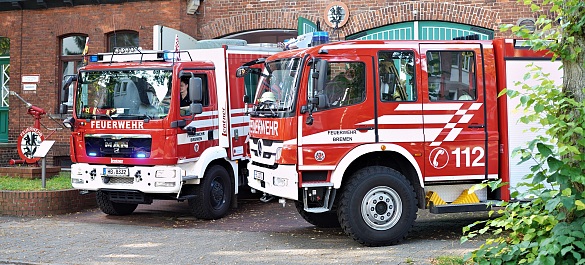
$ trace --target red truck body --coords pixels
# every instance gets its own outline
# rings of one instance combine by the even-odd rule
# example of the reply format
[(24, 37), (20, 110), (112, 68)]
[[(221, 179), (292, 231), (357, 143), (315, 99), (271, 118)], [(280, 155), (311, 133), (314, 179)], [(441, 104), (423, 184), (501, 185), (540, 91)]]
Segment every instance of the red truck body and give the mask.
[(508, 186), (492, 192), (485, 189), (468, 192), (473, 185), (489, 180), (501, 180), (516, 185), (529, 170), (527, 164), (517, 165), (518, 159), (511, 158), (512, 150), (528, 141), (531, 135), (517, 122), (523, 111), (516, 110), (517, 102), (497, 95), (505, 88), (522, 89), (515, 83), (522, 80), (528, 64), (540, 65), (559, 81), (561, 77), (560, 64), (552, 62), (545, 52), (536, 52), (514, 40), (499, 39), (491, 41), (348, 41), (326, 44), (308, 48), (281, 52), (266, 59), (264, 72), (251, 113), (250, 136), (251, 160), (248, 179), (249, 185), (255, 190), (286, 199), (294, 200), (300, 214), (309, 222), (319, 226), (341, 226), (347, 234), (363, 244), (372, 246), (394, 244), (404, 239), (415, 220), (417, 209), (428, 208), (434, 213), (486, 210), (490, 200), (511, 200)]
[[(195, 215), (200, 218), (213, 219), (225, 216), (231, 205), (235, 205), (238, 188), (246, 182), (248, 117), (243, 99), (246, 87), (255, 86), (252, 80), (238, 79), (232, 74), (242, 63), (275, 53), (276, 49), (247, 46), (218, 45), (214, 48), (188, 50), (172, 53), (165, 51), (133, 51), (129, 53), (107, 53), (90, 56), (90, 63), (79, 70), (74, 90), (73, 117), (66, 122), (72, 127), (70, 152), (73, 163), (71, 175), (73, 187), (81, 190), (97, 192), (98, 205), (106, 214), (123, 215), (132, 213), (138, 204), (149, 204), (154, 199), (188, 200)], [(191, 106), (181, 106), (180, 79), (190, 83), (189, 93), (200, 94), (200, 98), (194, 97)]]

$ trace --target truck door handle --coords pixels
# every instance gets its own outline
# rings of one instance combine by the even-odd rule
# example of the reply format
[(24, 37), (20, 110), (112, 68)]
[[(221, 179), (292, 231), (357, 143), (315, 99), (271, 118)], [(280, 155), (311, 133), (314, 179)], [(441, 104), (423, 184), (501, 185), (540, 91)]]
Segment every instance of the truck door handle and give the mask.
[(365, 131), (372, 130), (375, 128), (373, 127), (359, 127), (355, 129), (359, 131)]
[(483, 124), (472, 124), (468, 125), (468, 128), (485, 128), (485, 125)]

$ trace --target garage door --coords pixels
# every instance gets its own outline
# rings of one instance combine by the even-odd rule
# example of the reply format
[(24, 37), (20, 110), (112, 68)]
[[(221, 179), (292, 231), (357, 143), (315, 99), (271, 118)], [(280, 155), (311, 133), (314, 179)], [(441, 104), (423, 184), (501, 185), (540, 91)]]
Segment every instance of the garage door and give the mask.
[(460, 38), (468, 36), (477, 35), (478, 39), (483, 40), (488, 40), (493, 39), (494, 34), (493, 30), (478, 27), (469, 25), (446, 22), (438, 21), (413, 21), (411, 22), (407, 22), (389, 25), (364, 31), (359, 33), (347, 36), (346, 39), (383, 40), (451, 40), (455, 38)]

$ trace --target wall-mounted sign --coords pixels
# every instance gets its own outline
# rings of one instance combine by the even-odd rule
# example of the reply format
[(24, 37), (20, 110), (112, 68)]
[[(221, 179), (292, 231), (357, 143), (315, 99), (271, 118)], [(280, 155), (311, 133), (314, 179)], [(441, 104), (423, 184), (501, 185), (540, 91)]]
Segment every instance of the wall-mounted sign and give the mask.
[(35, 75), (24, 75), (23, 74), (21, 83), (39, 83), (40, 77), (41, 76), (37, 74)]
[(333, 28), (339, 28), (343, 26), (347, 23), (349, 15), (349, 10), (346, 4), (339, 1), (331, 2), (327, 7), (324, 12), (324, 19), (327, 25)]
[(22, 85), (22, 89), (25, 91), (35, 91), (37, 88), (37, 84), (23, 83)]

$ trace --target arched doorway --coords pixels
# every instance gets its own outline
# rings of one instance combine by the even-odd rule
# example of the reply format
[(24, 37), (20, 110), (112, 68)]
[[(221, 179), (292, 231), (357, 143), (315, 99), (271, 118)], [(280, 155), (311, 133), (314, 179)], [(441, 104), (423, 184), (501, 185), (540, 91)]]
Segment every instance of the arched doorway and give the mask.
[(8, 136), (9, 114), (8, 116), (9, 109), (9, 105), (8, 101), (9, 95), (9, 88), (8, 86), (10, 78), (9, 76), (10, 62), (9, 52), (10, 48), (10, 40), (4, 37), (0, 37), (0, 142), (8, 142)]
[(469, 25), (449, 22), (437, 21), (410, 21), (408, 22), (398, 23), (364, 31), (347, 36), (346, 39), (387, 40), (450, 40), (467, 36), (476, 35), (481, 40), (488, 40), (493, 39), (494, 34), (493, 30), (483, 28)]
[(250, 44), (276, 44), (279, 42), (283, 42), (284, 40), (297, 37), (297, 30), (279, 29), (267, 29), (265, 30), (255, 30), (237, 33), (222, 37), (222, 39), (241, 39), (245, 40)]

